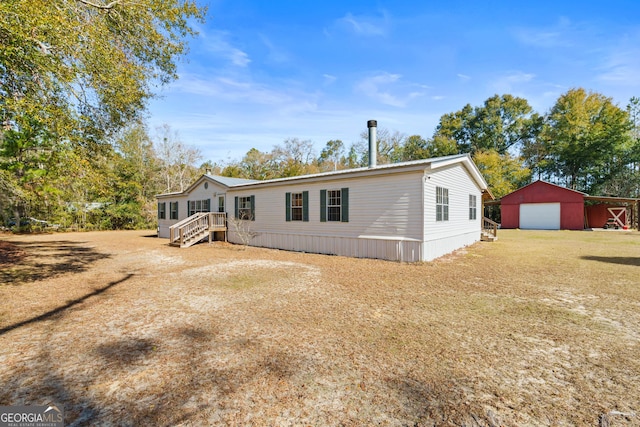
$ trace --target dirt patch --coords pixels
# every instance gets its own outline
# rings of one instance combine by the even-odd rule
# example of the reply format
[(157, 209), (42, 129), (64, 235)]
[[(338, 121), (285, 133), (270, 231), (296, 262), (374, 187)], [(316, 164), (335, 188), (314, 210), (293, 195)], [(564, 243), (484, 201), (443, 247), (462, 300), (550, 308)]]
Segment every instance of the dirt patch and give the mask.
[(498, 242), (477, 244), (435, 262), (410, 264), (239, 247), (226, 244), (201, 244), (185, 250), (167, 246), (166, 240), (145, 238), (145, 232), (111, 232), (9, 237), (4, 246), (21, 252), (8, 263), (11, 272), (0, 292), (0, 403), (16, 405), (55, 401), (64, 405), (69, 425), (421, 425), (508, 426), (589, 425), (640, 426), (640, 336), (640, 287), (637, 280), (638, 233), (558, 233), (502, 231)]

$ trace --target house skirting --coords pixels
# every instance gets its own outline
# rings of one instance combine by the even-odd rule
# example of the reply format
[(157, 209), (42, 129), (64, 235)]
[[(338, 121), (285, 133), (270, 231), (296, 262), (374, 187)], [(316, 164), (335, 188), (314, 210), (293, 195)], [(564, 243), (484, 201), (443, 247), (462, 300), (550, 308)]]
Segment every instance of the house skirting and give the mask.
[(457, 235), (431, 239), (422, 243), (423, 247), (422, 251), (424, 257), (423, 261), (430, 261), (437, 258), (455, 251), (463, 247), (471, 245), (480, 240), (480, 230), (458, 234)]
[[(307, 235), (282, 233), (267, 233), (261, 232), (250, 240), (249, 245), (254, 246), (303, 252), (335, 255), (359, 258), (367, 258), (382, 259), (394, 261), (413, 262), (421, 261), (422, 247), (422, 242), (418, 240), (383, 238), (385, 237), (350, 237)], [(229, 241), (235, 243), (241, 242), (235, 232), (229, 231)]]

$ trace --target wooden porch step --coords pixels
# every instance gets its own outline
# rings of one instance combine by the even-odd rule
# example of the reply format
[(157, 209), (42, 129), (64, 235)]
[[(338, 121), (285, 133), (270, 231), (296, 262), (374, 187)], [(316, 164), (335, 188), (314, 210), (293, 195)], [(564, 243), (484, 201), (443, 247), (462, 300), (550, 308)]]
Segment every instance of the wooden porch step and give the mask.
[(226, 239), (226, 213), (218, 213), (209, 212), (205, 213), (197, 213), (175, 224), (170, 227), (170, 245), (182, 248), (187, 248), (207, 238), (211, 239), (213, 233), (217, 231), (225, 232), (225, 241)]
[(493, 242), (497, 240), (499, 238), (496, 236), (494, 236), (488, 233), (482, 232), (481, 235), (481, 241)]

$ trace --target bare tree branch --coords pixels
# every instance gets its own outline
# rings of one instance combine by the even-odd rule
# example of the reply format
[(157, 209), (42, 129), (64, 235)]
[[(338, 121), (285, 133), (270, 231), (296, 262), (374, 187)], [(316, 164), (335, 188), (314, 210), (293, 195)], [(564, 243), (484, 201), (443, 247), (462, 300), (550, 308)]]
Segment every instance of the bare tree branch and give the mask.
[(90, 2), (86, 0), (76, 0), (79, 2), (92, 7), (103, 10), (109, 10), (114, 8), (117, 4), (121, 3), (121, 0), (115, 0), (108, 4), (104, 5), (97, 4)]

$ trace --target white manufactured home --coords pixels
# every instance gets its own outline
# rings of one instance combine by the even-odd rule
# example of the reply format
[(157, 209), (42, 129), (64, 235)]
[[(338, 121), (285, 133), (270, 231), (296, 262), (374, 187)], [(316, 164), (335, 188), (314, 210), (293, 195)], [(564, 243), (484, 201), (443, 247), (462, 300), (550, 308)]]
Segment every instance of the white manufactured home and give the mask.
[(449, 156), (394, 164), (382, 165), (287, 178), (258, 181), (203, 175), (184, 192), (158, 195), (158, 215), (159, 237), (169, 238), (171, 244), (185, 246), (216, 235), (234, 243), (296, 251), (412, 262), (428, 261), (480, 240), (482, 227), (482, 197), (488, 186), (468, 154)]

